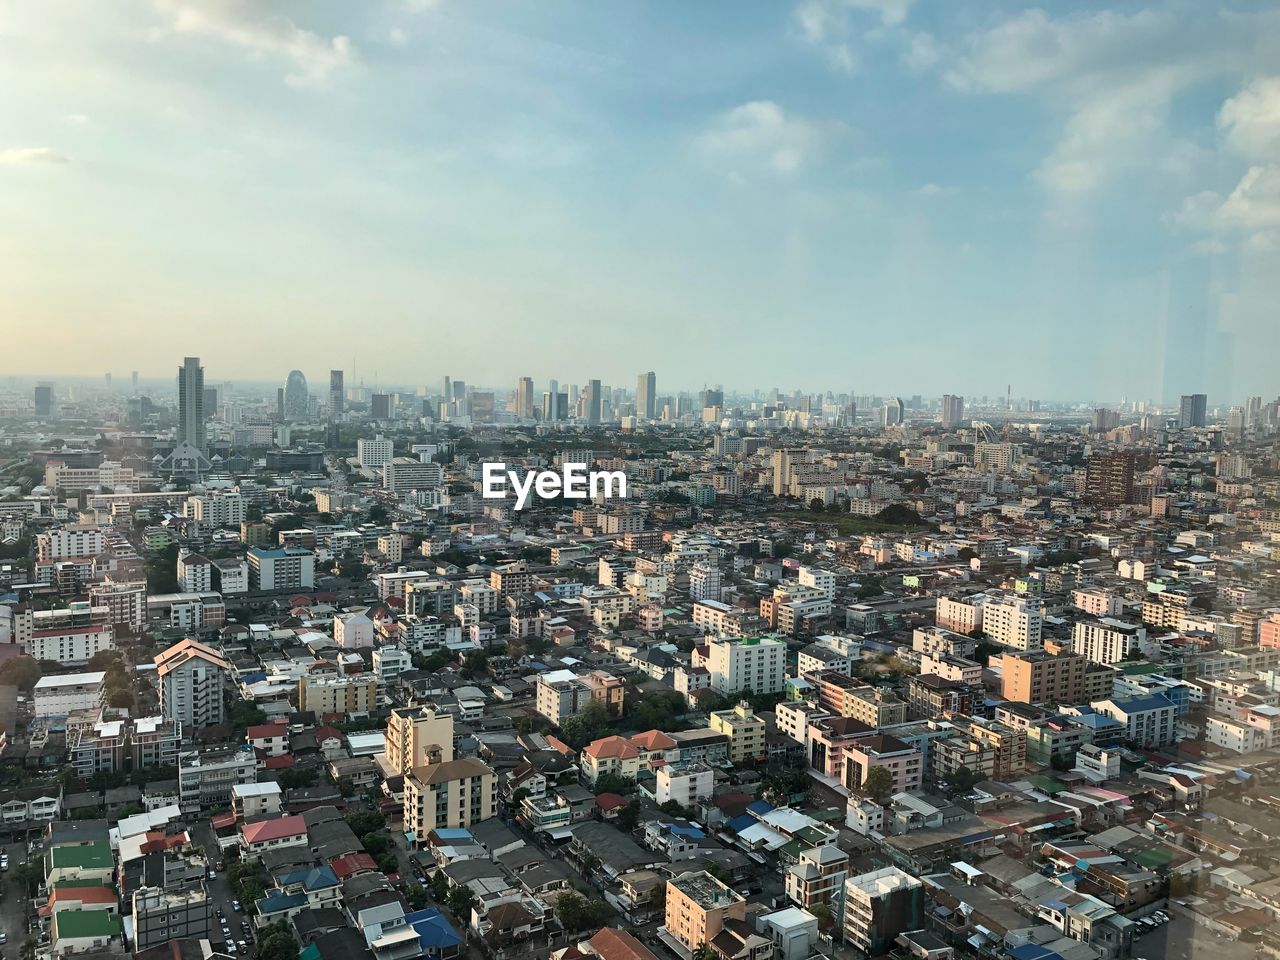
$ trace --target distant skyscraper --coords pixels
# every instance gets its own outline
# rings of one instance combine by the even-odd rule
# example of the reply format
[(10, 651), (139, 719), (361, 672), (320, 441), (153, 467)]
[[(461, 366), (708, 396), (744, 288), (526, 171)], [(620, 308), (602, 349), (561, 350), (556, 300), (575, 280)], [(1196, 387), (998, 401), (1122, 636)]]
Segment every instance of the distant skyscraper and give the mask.
[(330, 416), (335, 419), (344, 412), (345, 404), (344, 371), (340, 370), (330, 370), (329, 389), (329, 398)]
[(204, 373), (198, 357), (186, 357), (178, 372), (179, 414), (177, 428), (177, 439), (179, 443), (186, 443), (200, 451), (204, 451), (206, 444), (204, 401)]
[(534, 415), (534, 385), (531, 377), (520, 377), (517, 383), (515, 398), (515, 416), (525, 419), (531, 419)]
[(656, 415), (656, 374), (652, 371), (640, 374), (637, 380), (637, 386), (635, 408), (636, 416), (646, 420), (654, 420)]
[(492, 423), (495, 419), (495, 403), (493, 391), (474, 391), (471, 396), (471, 416), (476, 423)]
[(944, 395), (942, 399), (942, 424), (944, 428), (950, 429), (959, 425), (964, 420), (964, 398), (956, 395)]
[(701, 405), (702, 409), (724, 406), (724, 393), (722, 389), (704, 389), (701, 395)]
[(1262, 400), (1260, 396), (1251, 396), (1247, 398), (1245, 409), (1246, 420), (1249, 425), (1253, 425), (1259, 422), (1262, 409)]
[(137, 396), (139, 392), (139, 374), (136, 370), (131, 373), (131, 396)]
[(40, 418), (48, 418), (52, 416), (54, 401), (54, 388), (52, 383), (42, 383), (35, 387), (34, 394), (35, 415)]
[(308, 415), (309, 395), (307, 380), (305, 376), (300, 370), (292, 370), (288, 376), (285, 388), (285, 418), (292, 420), (306, 420)]
[(588, 382), (586, 404), (586, 417), (588, 424), (600, 424), (602, 417), (602, 391), (601, 382), (597, 379), (593, 379)]
[(370, 409), (371, 417), (376, 420), (390, 420), (392, 415), (391, 395), (384, 393), (374, 393), (371, 398), (371, 405)]
[(276, 410), (276, 421), (283, 421), (285, 418), (285, 387), (277, 387)]
[(890, 397), (886, 401), (881, 410), (881, 417), (882, 427), (888, 427), (903, 423), (904, 419), (904, 404), (898, 397)]
[(113, 380), (111, 372), (107, 372), (104, 376), (105, 389), (109, 392), (111, 392), (113, 387)]
[(205, 387), (203, 390), (203, 413), (206, 420), (211, 419), (215, 416), (218, 406), (218, 389), (215, 387)]
[(1179, 419), (1181, 428), (1203, 427), (1206, 425), (1207, 411), (1207, 398), (1205, 394), (1193, 394), (1181, 396)]

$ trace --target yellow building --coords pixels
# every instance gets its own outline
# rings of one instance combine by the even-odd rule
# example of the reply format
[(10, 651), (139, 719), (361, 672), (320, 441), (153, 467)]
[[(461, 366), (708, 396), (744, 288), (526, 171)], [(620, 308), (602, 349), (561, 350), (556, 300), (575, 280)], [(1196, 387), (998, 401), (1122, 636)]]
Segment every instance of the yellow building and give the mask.
[(754, 761), (766, 755), (766, 722), (755, 715), (747, 701), (741, 701), (731, 710), (711, 712), (709, 726), (711, 730), (726, 735), (729, 740), (729, 759), (735, 763)]
[(314, 711), (318, 717), (332, 714), (345, 715), (370, 713), (377, 707), (377, 679), (371, 674), (352, 675), (306, 675), (299, 679), (298, 711)]
[(404, 779), (404, 822), (406, 830), (414, 835), (416, 843), (421, 847), (430, 831), (445, 828), (464, 828), (497, 815), (497, 797), (494, 772), (481, 761), (469, 757), (414, 768)]
[(385, 755), (388, 769), (405, 775), (414, 769), (433, 763), (452, 761), (453, 757), (453, 717), (449, 714), (439, 714), (427, 708), (397, 708), (392, 710), (385, 731)]
[(746, 912), (746, 901), (741, 895), (706, 872), (685, 872), (669, 880), (666, 885), (665, 928), (691, 953), (695, 953), (703, 946), (711, 943), (730, 918), (745, 922)]

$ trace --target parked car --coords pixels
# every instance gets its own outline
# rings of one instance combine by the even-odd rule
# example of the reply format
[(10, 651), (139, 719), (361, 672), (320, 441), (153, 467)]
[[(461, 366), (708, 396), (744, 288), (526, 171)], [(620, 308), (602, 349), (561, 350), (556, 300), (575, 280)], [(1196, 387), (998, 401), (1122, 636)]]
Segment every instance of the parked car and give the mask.
[(232, 900), (232, 906), (233, 910), (238, 913), (241, 912), (242, 908), (240, 902), (237, 900)]

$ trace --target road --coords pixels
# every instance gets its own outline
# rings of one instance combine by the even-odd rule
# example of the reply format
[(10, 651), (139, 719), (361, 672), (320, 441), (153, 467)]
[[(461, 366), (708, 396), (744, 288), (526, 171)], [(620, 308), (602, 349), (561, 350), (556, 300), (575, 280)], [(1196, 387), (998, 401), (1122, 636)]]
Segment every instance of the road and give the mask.
[(0, 948), (0, 955), (17, 956), (23, 943), (33, 934), (28, 934), (28, 914), (30, 902), (14, 878), (13, 870), (27, 860), (26, 847), (24, 842), (0, 844), (0, 849), (9, 856), (10, 870), (0, 876), (0, 930), (4, 933), (6, 941)]
[[(221, 918), (225, 918), (233, 940), (238, 941), (244, 940), (248, 948), (247, 956), (253, 956), (256, 951), (256, 943), (251, 931), (245, 928), (245, 924), (251, 925), (248, 913), (234, 911), (232, 903), (236, 895), (227, 880), (225, 871), (219, 871), (213, 880), (205, 879), (210, 908), (210, 923), (209, 938), (216, 946), (224, 941)], [(211, 863), (225, 862), (208, 821), (204, 820), (196, 824), (192, 832), (194, 841), (203, 846)]]

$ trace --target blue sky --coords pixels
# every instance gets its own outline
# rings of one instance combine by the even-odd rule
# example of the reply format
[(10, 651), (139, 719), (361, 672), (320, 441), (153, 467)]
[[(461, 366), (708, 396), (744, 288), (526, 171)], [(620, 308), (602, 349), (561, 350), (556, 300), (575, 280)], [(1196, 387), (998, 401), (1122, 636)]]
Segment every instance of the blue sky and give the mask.
[(1218, 402), (1277, 391), (1274, 360), (1280, 249), (1280, 9), (1257, 3), (1051, 4), (1040, 8), (963, 0), (801, 0), (791, 3), (501, 3), (407, 0), (377, 4), (174, 0), (89, 5), (51, 0), (0, 10), (0, 322), (6, 329), (0, 372), (167, 374), (185, 353), (200, 353), (214, 379), (278, 379), (297, 366), (318, 383), (332, 365), (367, 383), (435, 383), (442, 373), (503, 385), (521, 375), (632, 384), (638, 370), (657, 369), (662, 391), (705, 383), (886, 393), (1014, 393), (1047, 398), (1159, 399), (1204, 389)]

